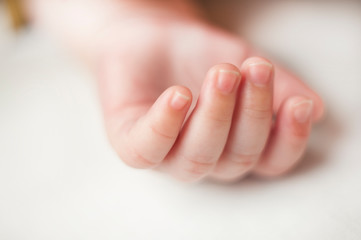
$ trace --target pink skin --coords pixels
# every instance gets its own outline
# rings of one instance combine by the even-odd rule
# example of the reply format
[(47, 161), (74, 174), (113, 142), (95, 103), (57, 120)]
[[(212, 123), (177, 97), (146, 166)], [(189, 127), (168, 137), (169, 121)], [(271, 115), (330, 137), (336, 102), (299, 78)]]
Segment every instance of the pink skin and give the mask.
[(234, 66), (227, 64), (223, 64), (213, 67), (208, 73), (205, 80), (196, 106), (186, 123), (176, 143), (167, 156), (166, 161), (170, 167), (172, 172), (178, 177), (185, 180), (197, 180), (210, 173), (216, 164), (222, 153), (226, 144), (231, 126), (241, 77), (239, 70)]
[(273, 86), (274, 71), (271, 63), (260, 58), (251, 58), (246, 61), (242, 67), (243, 84), (240, 92), (234, 117), (234, 122), (229, 136), (228, 143), (219, 162), (215, 170), (214, 177), (229, 180), (237, 179), (243, 176), (253, 168), (257, 163), (268, 139), (269, 133), (272, 126)]
[[(320, 97), (297, 78), (279, 66), (274, 66), (266, 59), (254, 56), (255, 51), (240, 38), (211, 25), (200, 17), (198, 9), (186, 0), (159, 0), (115, 1), (93, 0), (85, 8), (81, 1), (43, 0), (28, 0), (34, 20), (66, 41), (85, 57), (98, 74), (99, 90), (107, 133), (112, 145), (122, 160), (130, 166), (143, 169), (156, 168), (168, 172), (185, 181), (193, 181), (209, 177), (225, 181), (233, 181), (252, 173), (268, 177), (283, 174), (291, 169), (300, 159), (305, 149), (312, 123), (322, 118), (324, 106)], [(276, 123), (272, 124), (272, 115), (277, 115)]]
[(271, 177), (280, 175), (288, 171), (295, 166), (297, 162), (301, 159), (303, 153), (306, 147), (307, 140), (310, 133), (312, 122), (312, 110), (314, 106), (313, 101), (303, 97), (291, 97), (285, 102), (281, 108), (267, 146), (263, 153), (259, 162), (255, 169), (255, 173), (262, 176)]
[[(99, 79), (100, 94), (103, 105), (107, 130), (111, 142), (122, 160), (130, 166), (138, 168), (157, 168), (169, 172), (179, 179), (186, 181), (194, 181), (210, 176), (223, 181), (233, 181), (255, 171), (260, 176), (277, 176), (286, 172), (300, 160), (307, 141), (311, 122), (319, 119), (323, 113), (323, 104), (319, 97), (299, 80), (278, 67), (274, 68), (269, 61), (258, 57), (249, 58), (251, 49), (241, 40), (220, 30), (195, 20), (178, 18), (165, 21), (150, 17), (147, 22), (136, 20), (130, 24), (121, 28), (127, 35), (119, 34), (117, 29), (110, 31), (106, 41), (111, 50), (102, 55)], [(311, 99), (314, 105), (309, 121), (305, 124), (296, 124), (291, 122), (292, 108), (288, 103), (293, 101), (295, 95), (299, 99)], [(275, 127), (271, 126), (273, 113), (278, 113)], [(171, 100), (176, 94), (179, 100)], [(214, 65), (221, 62), (234, 63)], [(299, 115), (307, 113), (300, 111)], [(204, 79), (204, 74), (209, 71)]]

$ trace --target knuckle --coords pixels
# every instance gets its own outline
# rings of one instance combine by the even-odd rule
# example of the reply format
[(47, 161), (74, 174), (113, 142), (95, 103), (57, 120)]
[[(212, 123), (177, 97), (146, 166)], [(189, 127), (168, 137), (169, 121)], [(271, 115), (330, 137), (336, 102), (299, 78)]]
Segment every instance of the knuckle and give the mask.
[(213, 164), (211, 163), (198, 163), (192, 162), (194, 163), (190, 163), (184, 170), (187, 174), (190, 177), (197, 178), (199, 177), (207, 174), (213, 166)]
[(254, 164), (258, 159), (260, 155), (259, 153), (243, 154), (245, 153), (232, 152), (232, 156), (230, 157), (230, 161), (234, 162), (235, 163), (240, 165), (241, 166), (248, 166)]
[(184, 170), (188, 176), (188, 177), (193, 178), (197, 178), (205, 175), (210, 172), (213, 167), (214, 167), (215, 163), (211, 157), (203, 156), (199, 156), (195, 157), (183, 157), (185, 161), (185, 165)]
[(252, 119), (264, 120), (268, 120), (272, 118), (272, 113), (270, 109), (266, 108), (247, 107), (244, 107), (243, 112), (245, 115), (246, 116)]
[(191, 163), (196, 164), (212, 164), (216, 162), (216, 160), (214, 156), (204, 155), (199, 154), (192, 156), (186, 155), (182, 155), (181, 157), (182, 161)]
[(157, 124), (151, 124), (150, 127), (151, 131), (157, 136), (165, 139), (173, 139), (176, 137), (171, 135), (170, 136), (167, 132), (166, 134), (167, 131), (163, 131), (165, 130), (160, 128), (162, 127), (157, 126)]
[(217, 123), (221, 125), (227, 124), (232, 121), (232, 114), (231, 114), (224, 112), (224, 113), (216, 111), (210, 111), (206, 114), (206, 118), (212, 121), (213, 122)]
[(157, 162), (151, 160), (147, 158), (137, 150), (133, 147), (130, 147), (130, 146), (124, 151), (118, 151), (118, 154), (123, 161), (125, 163), (130, 167), (142, 169), (151, 168), (157, 165)]

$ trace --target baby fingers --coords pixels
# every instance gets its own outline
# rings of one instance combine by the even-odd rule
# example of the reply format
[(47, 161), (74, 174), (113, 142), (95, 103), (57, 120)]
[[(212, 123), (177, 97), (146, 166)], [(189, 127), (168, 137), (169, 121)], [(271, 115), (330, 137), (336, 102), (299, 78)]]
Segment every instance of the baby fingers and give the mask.
[[(110, 134), (110, 141), (120, 157), (126, 164), (136, 168), (151, 168), (160, 164), (171, 149), (176, 140), (192, 101), (192, 97), (191, 93), (187, 88), (176, 86), (168, 89), (160, 96), (146, 114), (135, 120), (131, 120), (121, 124), (122, 127), (117, 130), (112, 129), (112, 134)], [(131, 115), (136, 116), (138, 111), (144, 111), (147, 106), (144, 107), (137, 105), (123, 112), (122, 120), (127, 115)]]
[(273, 87), (274, 72), (272, 64), (266, 60), (258, 57), (254, 57), (249, 59), (243, 64), (241, 72), (244, 80), (242, 86), (235, 111), (234, 118), (226, 147), (213, 173), (213, 177), (222, 180), (235, 180), (243, 176), (251, 170), (256, 164), (266, 144), (272, 124)]

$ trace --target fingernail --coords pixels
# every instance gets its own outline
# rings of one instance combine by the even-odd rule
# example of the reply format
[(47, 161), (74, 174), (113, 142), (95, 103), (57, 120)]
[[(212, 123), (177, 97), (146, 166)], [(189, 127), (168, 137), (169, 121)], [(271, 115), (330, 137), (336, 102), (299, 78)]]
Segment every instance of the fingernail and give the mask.
[(294, 108), (293, 113), (295, 120), (300, 123), (306, 123), (311, 117), (312, 112), (313, 108), (313, 101), (311, 100), (304, 100), (302, 101), (297, 103), (293, 105)]
[(271, 64), (267, 62), (264, 61), (260, 62), (256, 62), (250, 63), (248, 64), (249, 78), (251, 82), (258, 86), (264, 87), (265, 86), (270, 82), (271, 78), (271, 72), (273, 67), (272, 64)]
[(217, 87), (222, 93), (228, 94), (232, 93), (236, 86), (239, 78), (240, 78), (240, 73), (236, 71), (226, 70), (219, 70), (218, 76)]
[(181, 92), (176, 91), (174, 94), (170, 103), (171, 107), (177, 110), (180, 110), (184, 108), (188, 103), (190, 99), (191, 98), (187, 96), (180, 93)]

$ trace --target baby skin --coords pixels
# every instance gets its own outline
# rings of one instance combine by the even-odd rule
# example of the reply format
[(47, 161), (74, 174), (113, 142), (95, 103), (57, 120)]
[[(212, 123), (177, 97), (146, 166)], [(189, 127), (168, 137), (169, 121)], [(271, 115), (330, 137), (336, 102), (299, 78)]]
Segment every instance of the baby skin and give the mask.
[(164, 1), (160, 0), (146, 1), (119, 1), (115, 4), (129, 2), (123, 6), (126, 17), (114, 22), (98, 34), (98, 40), (91, 50), (92, 62), (97, 74), (101, 102), (103, 108), (106, 130), (111, 143), (121, 160), (131, 167), (143, 169), (157, 169), (167, 172), (184, 181), (196, 181), (207, 177), (225, 181), (235, 181), (249, 174), (255, 174), (266, 177), (279, 176), (289, 171), (300, 161), (306, 147), (312, 125), (322, 117), (324, 109), (322, 101), (318, 95), (297, 78), (276, 64), (258, 55), (244, 40), (213, 25), (202, 18), (190, 2), (184, 1)]
[(105, 46), (112, 46), (110, 51), (102, 55), (99, 76), (100, 93), (104, 109), (106, 127), (111, 144), (124, 162), (130, 166), (143, 169), (156, 168), (167, 172), (184, 181), (194, 181), (208, 177), (224, 181), (235, 181), (251, 173), (268, 177), (281, 175), (290, 170), (303, 156), (310, 133), (312, 124), (321, 118), (323, 111), (323, 104), (319, 97), (298, 79), (264, 58), (253, 56), (254, 52), (244, 41), (202, 21), (186, 16), (151, 16), (146, 19), (131, 20), (120, 27), (128, 35), (118, 34), (116, 29), (110, 30)]

